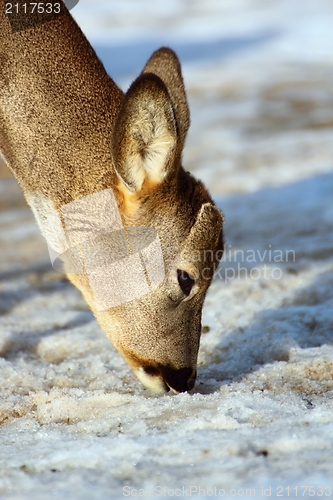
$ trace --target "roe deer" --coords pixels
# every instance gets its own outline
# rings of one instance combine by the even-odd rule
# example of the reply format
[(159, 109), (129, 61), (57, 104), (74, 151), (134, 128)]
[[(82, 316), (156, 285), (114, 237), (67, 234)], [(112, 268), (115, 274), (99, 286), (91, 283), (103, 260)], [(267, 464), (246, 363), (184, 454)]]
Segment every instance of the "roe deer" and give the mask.
[[(68, 278), (82, 293), (102, 328), (145, 386), (161, 394), (171, 390), (177, 393), (191, 390), (195, 383), (203, 301), (222, 252), (222, 214), (215, 206), (203, 185), (181, 166), (181, 155), (189, 125), (189, 112), (179, 60), (171, 49), (161, 48), (152, 55), (141, 74), (124, 94), (107, 74), (96, 54), (63, 3), (52, 0), (46, 5), (61, 6), (61, 12), (51, 20), (44, 13), (39, 22), (29, 26), (21, 0), (14, 21), (9, 19), (4, 2), (0, 1), (0, 151), (19, 182), (44, 236), (48, 239), (48, 225), (54, 213), (60, 230), (66, 235), (69, 231), (64, 207), (73, 207), (82, 229), (86, 219), (80, 202), (90, 199), (89, 212), (99, 211), (97, 194), (101, 193), (103, 207), (103, 223), (108, 227), (108, 206), (112, 217), (116, 213), (118, 228), (125, 238), (128, 264), (125, 287), (128, 292), (136, 287), (136, 271), (143, 261), (143, 251), (135, 262), (129, 231), (135, 227), (151, 229), (159, 236), (150, 240), (162, 252), (163, 274), (154, 284), (142, 263), (147, 281), (145, 291), (108, 306), (99, 307), (82, 252), (82, 238), (77, 240), (78, 253), (82, 266), (81, 271), (65, 266)], [(107, 248), (115, 250), (114, 233), (105, 231), (104, 236), (91, 239), (91, 256), (100, 253), (104, 263), (101, 289), (107, 296), (110, 279)]]

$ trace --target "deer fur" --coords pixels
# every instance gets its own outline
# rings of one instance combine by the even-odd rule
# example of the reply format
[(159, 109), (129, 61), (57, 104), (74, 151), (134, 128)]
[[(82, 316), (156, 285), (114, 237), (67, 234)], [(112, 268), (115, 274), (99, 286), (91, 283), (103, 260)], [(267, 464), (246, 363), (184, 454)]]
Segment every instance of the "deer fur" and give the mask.
[[(81, 291), (102, 328), (145, 386), (162, 393), (171, 389), (175, 392), (188, 391), (194, 386), (201, 329), (201, 315), (204, 298), (218, 262), (217, 252), (222, 246), (223, 217), (212, 201), (204, 186), (181, 166), (181, 157), (190, 120), (180, 64), (174, 51), (162, 47), (152, 55), (142, 72), (124, 95), (109, 76), (77, 24), (63, 4), (63, 16), (33, 28), (13, 33), (5, 9), (4, 2), (0, 2), (0, 151), (19, 182), (43, 234), (45, 221), (51, 212), (85, 196), (112, 188), (124, 227), (147, 226), (157, 231), (161, 245), (165, 267), (165, 278), (157, 288), (139, 298), (104, 311), (98, 311), (85, 273), (68, 273), (68, 278)], [(188, 297), (181, 289), (176, 270), (184, 271), (195, 278)]]

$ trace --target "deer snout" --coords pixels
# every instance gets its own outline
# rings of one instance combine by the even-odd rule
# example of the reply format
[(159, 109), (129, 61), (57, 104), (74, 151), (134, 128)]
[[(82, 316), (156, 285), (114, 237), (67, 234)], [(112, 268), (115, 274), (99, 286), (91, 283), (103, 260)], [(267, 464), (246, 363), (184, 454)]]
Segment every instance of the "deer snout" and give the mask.
[(179, 369), (173, 369), (168, 367), (160, 366), (161, 374), (165, 382), (169, 388), (178, 393), (181, 392), (185, 392), (189, 391), (194, 388), (196, 376), (196, 371), (193, 371), (193, 369), (188, 367)]
[(150, 365), (146, 365), (135, 371), (137, 376), (145, 386), (159, 393), (169, 392), (171, 389), (174, 393), (187, 392), (194, 388), (196, 376), (196, 370), (190, 367), (180, 368), (182, 369), (176, 369), (169, 366), (157, 365), (156, 366)]

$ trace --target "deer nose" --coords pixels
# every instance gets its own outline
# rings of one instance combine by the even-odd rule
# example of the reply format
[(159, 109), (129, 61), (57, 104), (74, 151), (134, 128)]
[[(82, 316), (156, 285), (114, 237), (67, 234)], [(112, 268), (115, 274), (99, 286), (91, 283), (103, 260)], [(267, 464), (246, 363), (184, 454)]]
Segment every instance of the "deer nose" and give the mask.
[(163, 378), (168, 387), (172, 389), (177, 393), (189, 391), (194, 388), (195, 384), (196, 375), (196, 371), (189, 367), (179, 369), (175, 369), (168, 367), (164, 366), (160, 366), (160, 371)]

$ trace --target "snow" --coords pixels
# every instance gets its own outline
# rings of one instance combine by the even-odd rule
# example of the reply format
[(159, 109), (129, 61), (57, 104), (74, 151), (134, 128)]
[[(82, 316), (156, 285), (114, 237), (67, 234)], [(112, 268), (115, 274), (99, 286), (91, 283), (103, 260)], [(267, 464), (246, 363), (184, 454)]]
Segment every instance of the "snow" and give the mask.
[(0, 178), (0, 468), (0, 498), (11, 500), (111, 499), (144, 495), (173, 496), (244, 498), (330, 496), (332, 492), (333, 387), (333, 177), (332, 4), (330, 0), (264, 0), (171, 0), (164, 2), (129, 0), (116, 2), (81, 0), (72, 12), (119, 85), (125, 90), (155, 48), (166, 43), (179, 51), (191, 106), (192, 121), (183, 164), (203, 180), (226, 215), (226, 255), (205, 302), (197, 384), (192, 393), (158, 397), (145, 390), (102, 332), (77, 291), (49, 265), (46, 245), (14, 179)]

